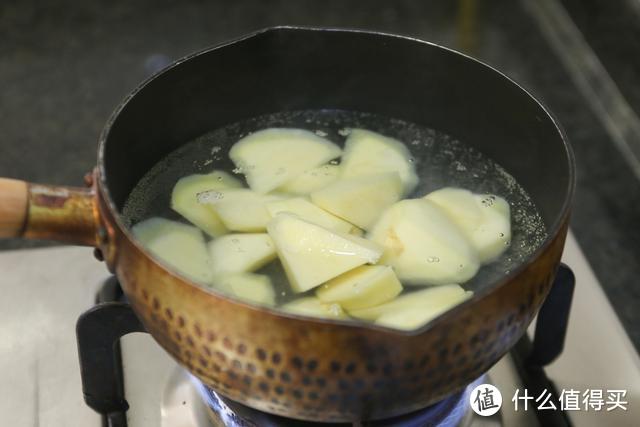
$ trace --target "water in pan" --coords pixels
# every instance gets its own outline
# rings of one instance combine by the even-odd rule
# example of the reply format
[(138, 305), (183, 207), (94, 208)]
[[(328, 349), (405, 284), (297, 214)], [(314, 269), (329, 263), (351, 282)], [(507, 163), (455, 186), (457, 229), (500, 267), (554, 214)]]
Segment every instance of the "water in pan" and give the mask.
[[(401, 120), (372, 114), (330, 110), (312, 110), (314, 111), (282, 112), (253, 118), (232, 124), (208, 133), (184, 145), (163, 159), (144, 176), (131, 193), (123, 210), (124, 216), (131, 225), (150, 217), (157, 216), (183, 221), (179, 215), (170, 209), (170, 197), (173, 186), (179, 178), (195, 173), (208, 173), (215, 169), (233, 172), (235, 167), (228, 157), (228, 152), (233, 143), (254, 131), (271, 127), (291, 127), (308, 129), (342, 146), (351, 128), (364, 128), (398, 139), (406, 144), (412, 155), (420, 181), (415, 191), (408, 197), (420, 197), (434, 190), (447, 186), (462, 187), (477, 193), (492, 193), (505, 198), (511, 206), (512, 238), (510, 246), (499, 259), (481, 268), (477, 275), (462, 286), (475, 291), (490, 284), (519, 265), (541, 245), (547, 235), (543, 221), (529, 195), (504, 168), (469, 145), (441, 132)], [(277, 290), (278, 302), (284, 302), (292, 298), (281, 264), (274, 262), (257, 272), (270, 275)], [(236, 169), (237, 178), (243, 179)]]

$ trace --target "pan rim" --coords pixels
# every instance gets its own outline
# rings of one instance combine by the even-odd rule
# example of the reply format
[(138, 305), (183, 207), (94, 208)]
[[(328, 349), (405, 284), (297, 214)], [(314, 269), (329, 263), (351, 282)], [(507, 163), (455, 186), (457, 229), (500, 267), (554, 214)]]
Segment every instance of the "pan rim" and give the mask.
[[(574, 153), (565, 131), (555, 115), (543, 102), (512, 78), (490, 65), (474, 57), (445, 46), (413, 37), (376, 31), (348, 28), (282, 25), (264, 28), (201, 50), (189, 54), (176, 60), (163, 69), (147, 78), (138, 85), (118, 104), (109, 117), (99, 136), (97, 166), (100, 190), (104, 203), (121, 233), (140, 251), (168, 273), (178, 278), (186, 285), (200, 289), (217, 297), (233, 303), (280, 317), (290, 318), (302, 321), (366, 329), (408, 337), (424, 334), (436, 324), (453, 316), (466, 307), (489, 296), (512, 281), (548, 250), (569, 218), (575, 192), (576, 180), (576, 169)], [(568, 184), (565, 190), (566, 196), (555, 220), (547, 230), (547, 236), (542, 244), (533, 252), (518, 267), (483, 289), (473, 293), (472, 297), (432, 319), (417, 329), (405, 331), (355, 319), (328, 319), (288, 313), (278, 309), (259, 305), (230, 297), (211, 288), (207, 288), (169, 268), (156, 258), (139, 243), (122, 220), (122, 216), (112, 199), (104, 161), (107, 142), (111, 128), (127, 105), (138, 93), (149, 85), (157, 78), (169, 72), (184, 62), (194, 58), (239, 42), (270, 33), (276, 33), (283, 31), (334, 32), (364, 34), (399, 39), (434, 47), (455, 55), (461, 56), (498, 75), (507, 83), (513, 85), (527, 97), (534, 101), (551, 122), (561, 139), (566, 156), (568, 176)]]

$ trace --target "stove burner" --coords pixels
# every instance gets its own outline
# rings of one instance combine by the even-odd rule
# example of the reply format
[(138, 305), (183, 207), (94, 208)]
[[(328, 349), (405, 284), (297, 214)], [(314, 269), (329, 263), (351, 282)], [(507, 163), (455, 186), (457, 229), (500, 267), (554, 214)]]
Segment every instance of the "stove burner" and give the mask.
[[(329, 424), (296, 420), (263, 412), (232, 401), (219, 395), (196, 378), (191, 375), (191, 380), (209, 407), (213, 421), (227, 427), (267, 427), (346, 426), (352, 424)], [(408, 414), (387, 419), (354, 424), (371, 427), (450, 427), (459, 426), (469, 410), (468, 402), (470, 393), (477, 385), (482, 384), (487, 380), (485, 374), (471, 384), (464, 390), (453, 395), (427, 408)]]

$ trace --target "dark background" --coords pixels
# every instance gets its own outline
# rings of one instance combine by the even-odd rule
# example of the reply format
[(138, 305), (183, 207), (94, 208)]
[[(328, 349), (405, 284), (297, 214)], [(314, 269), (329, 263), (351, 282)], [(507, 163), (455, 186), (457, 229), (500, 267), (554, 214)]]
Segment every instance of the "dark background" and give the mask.
[[(309, 1), (156, 1), (126, 1), (75, 2), (3, 1), (0, 5), (0, 175), (38, 182), (80, 185), (84, 174), (96, 164), (96, 138), (113, 108), (139, 82), (172, 61), (191, 52), (269, 25), (300, 25), (363, 28), (414, 36), (462, 50), (495, 66), (530, 89), (556, 112), (574, 147), (578, 166), (578, 183), (572, 227), (607, 294), (638, 348), (640, 344), (640, 265), (640, 184), (603, 125), (602, 118), (590, 107), (527, 7), (527, 1), (460, 0), (456, 1)], [(640, 111), (640, 9), (632, 7), (634, 0), (611, 2), (602, 0), (552, 0), (566, 11), (636, 112)], [(10, 240), (0, 242), (0, 249), (24, 248), (45, 243)]]

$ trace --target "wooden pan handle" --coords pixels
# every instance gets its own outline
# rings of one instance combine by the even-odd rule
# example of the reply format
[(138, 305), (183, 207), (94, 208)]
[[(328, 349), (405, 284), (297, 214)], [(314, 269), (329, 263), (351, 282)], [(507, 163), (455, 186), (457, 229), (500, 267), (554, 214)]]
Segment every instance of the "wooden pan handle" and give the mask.
[(0, 238), (9, 237), (16, 237), (21, 235), (27, 219), (28, 209), (28, 184), (24, 181), (4, 178), (0, 178)]
[(34, 184), (12, 179), (0, 178), (0, 238), (19, 237), (30, 239), (43, 239), (90, 246), (96, 246), (98, 242), (98, 231), (99, 217), (94, 189)]

